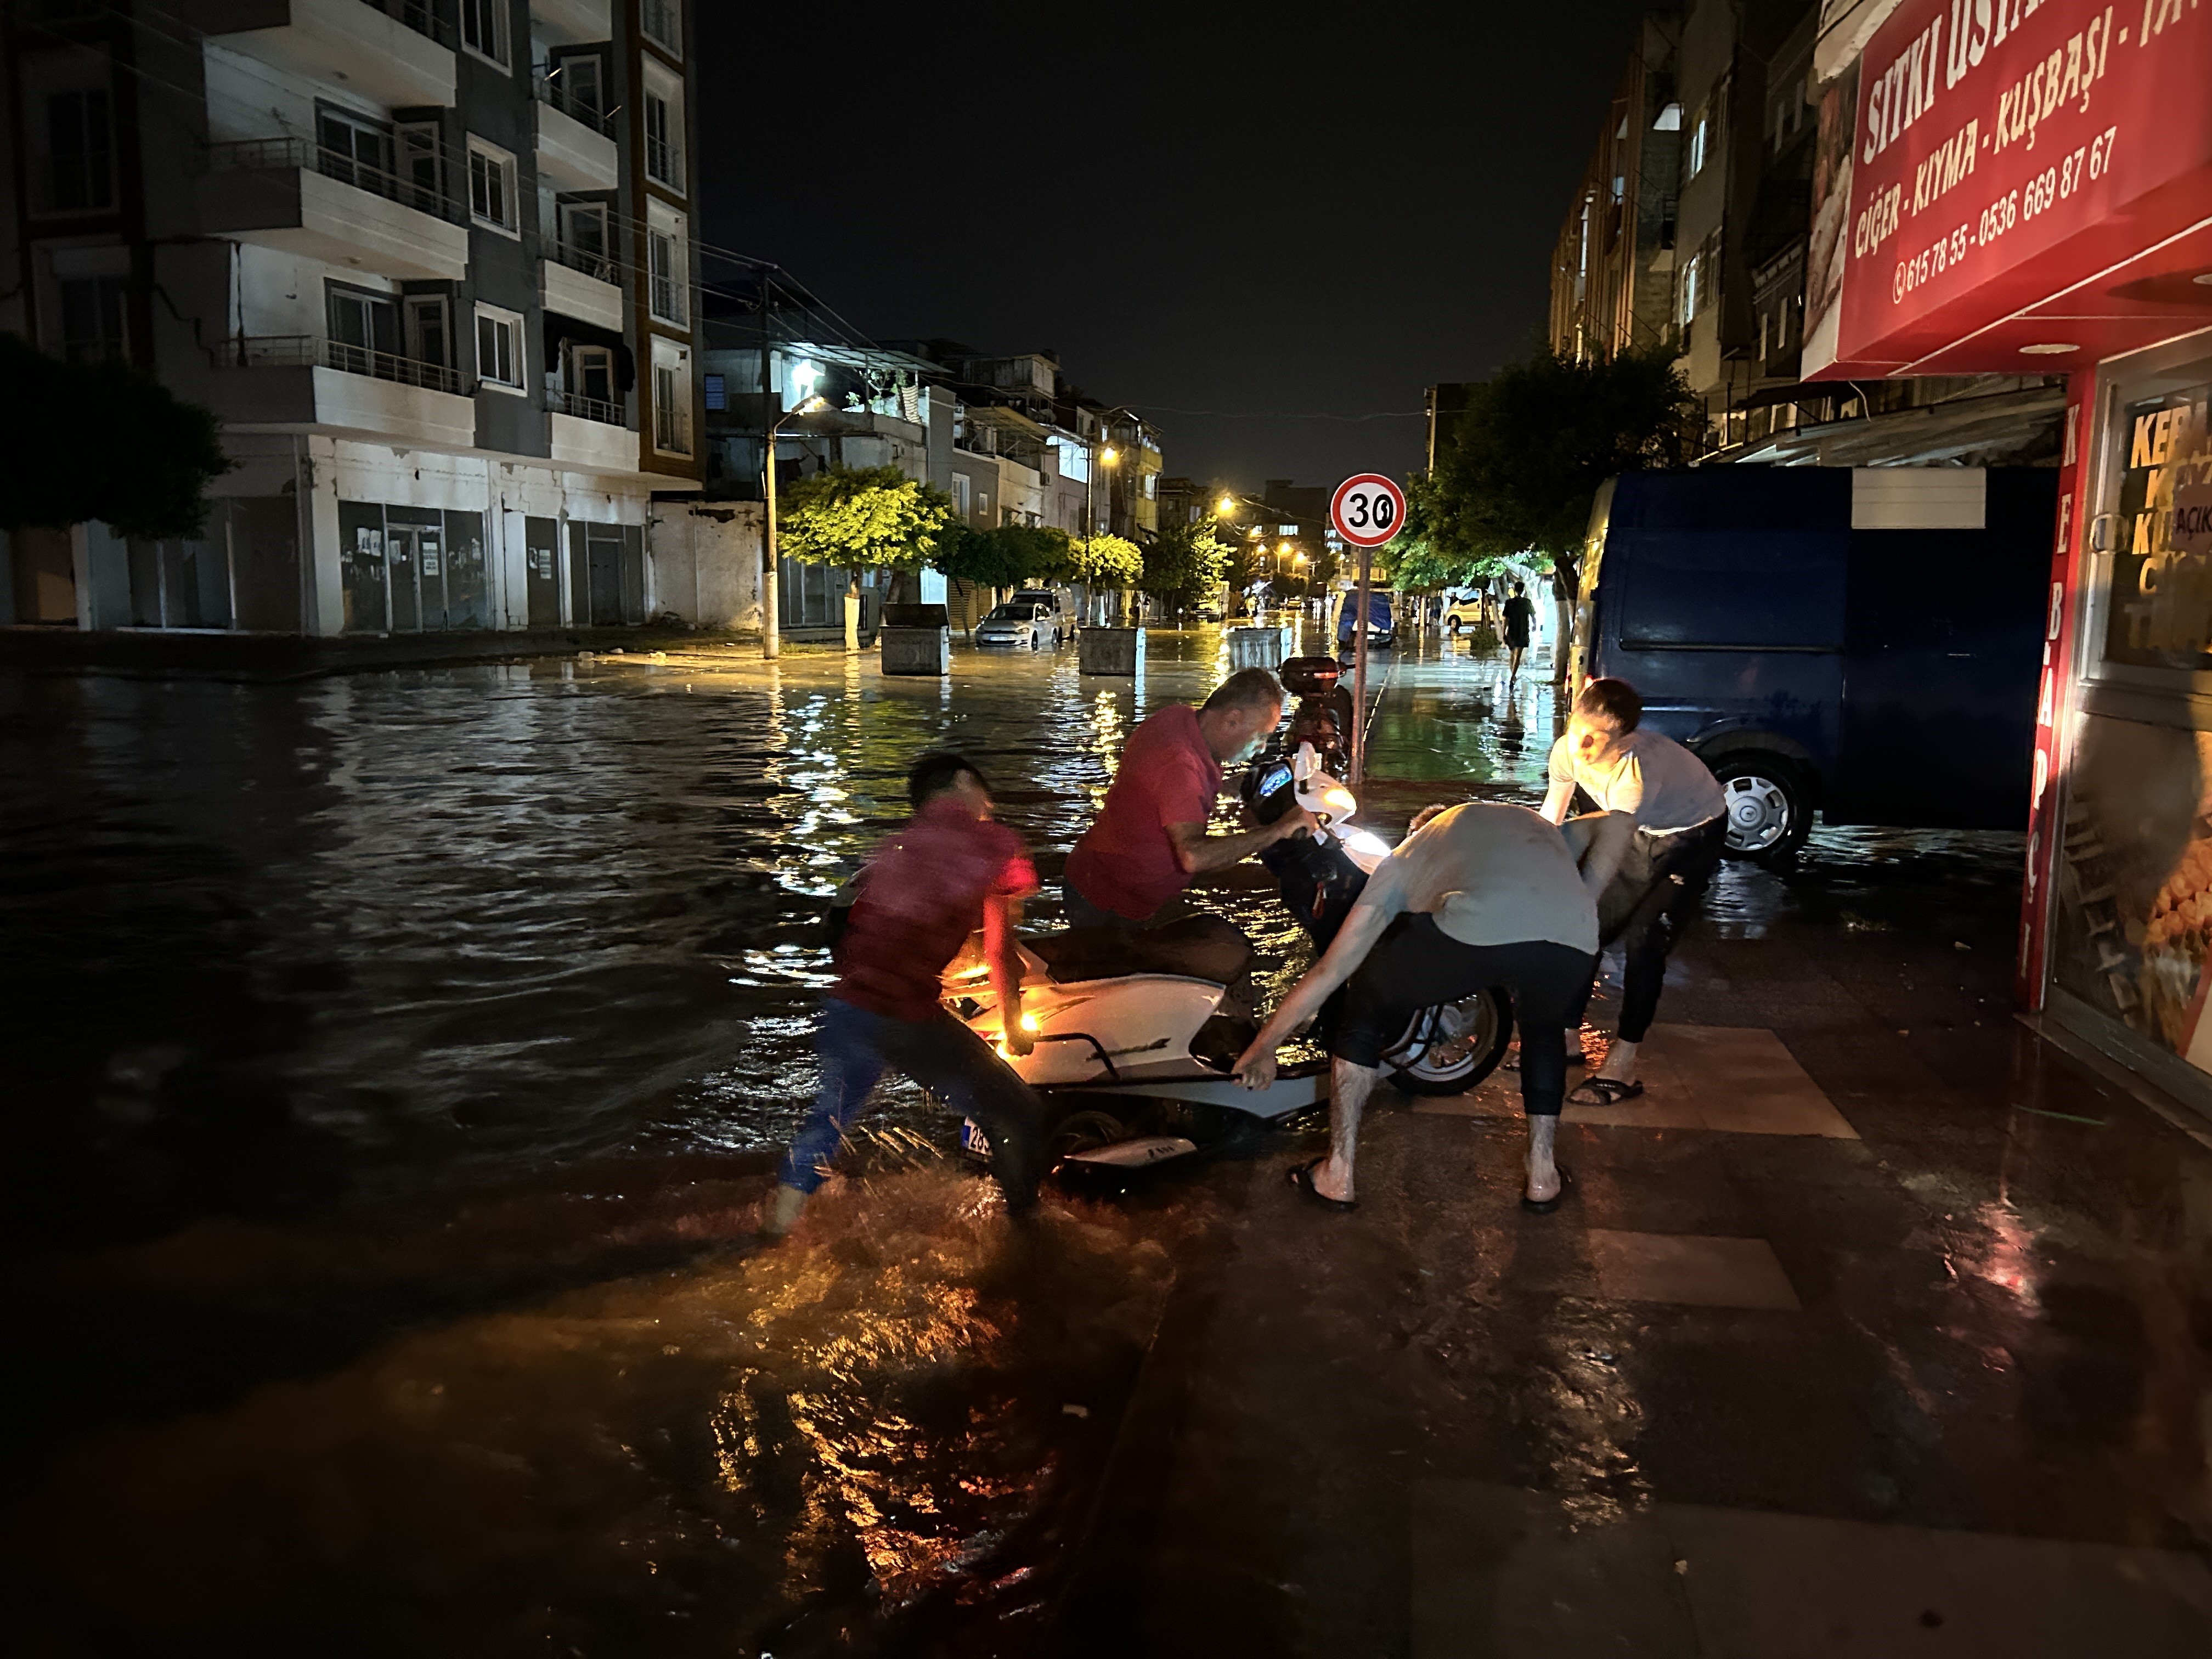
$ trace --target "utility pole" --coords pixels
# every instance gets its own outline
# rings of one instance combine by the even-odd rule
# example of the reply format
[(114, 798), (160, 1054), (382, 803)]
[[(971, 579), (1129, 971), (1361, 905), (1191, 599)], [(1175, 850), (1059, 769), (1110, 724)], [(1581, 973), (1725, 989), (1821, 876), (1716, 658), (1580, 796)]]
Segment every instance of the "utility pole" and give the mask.
[(761, 326), (759, 366), (761, 410), (767, 430), (764, 439), (763, 470), (765, 507), (764, 529), (764, 561), (762, 578), (763, 659), (774, 660), (780, 656), (780, 568), (776, 546), (775, 446), (780, 421), (770, 422), (768, 416), (775, 396), (770, 366), (770, 315), (773, 274), (771, 270), (762, 273), (760, 296)]

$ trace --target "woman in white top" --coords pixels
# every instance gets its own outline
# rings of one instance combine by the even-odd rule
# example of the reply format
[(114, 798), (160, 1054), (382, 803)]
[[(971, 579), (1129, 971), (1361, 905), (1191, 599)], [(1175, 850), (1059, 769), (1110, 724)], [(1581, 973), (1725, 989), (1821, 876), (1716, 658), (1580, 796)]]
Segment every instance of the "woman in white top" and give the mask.
[(1330, 1208), (1352, 1208), (1354, 1153), (1361, 1111), (1379, 1076), (1382, 1053), (1421, 1008), (1467, 997), (1496, 984), (1511, 988), (1521, 1036), (1522, 1099), (1530, 1132), (1524, 1206), (1542, 1213), (1557, 1208), (1564, 1184), (1552, 1152), (1565, 1087), (1565, 1030), (1579, 1024), (1595, 969), (1598, 936), (1596, 910), (1575, 852), (1595, 820), (1583, 820), (1563, 834), (1525, 806), (1475, 802), (1423, 813), (1413, 833), (1375, 871), (1325, 954), (1293, 988), (1237, 1063), (1237, 1074), (1255, 1089), (1273, 1081), (1278, 1047), (1345, 988), (1328, 1026), (1332, 1060), (1331, 1152), (1290, 1172), (1300, 1190)]
[(1710, 883), (1725, 845), (1726, 800), (1720, 786), (1703, 761), (1668, 738), (1640, 729), (1641, 698), (1625, 679), (1601, 678), (1589, 680), (1577, 699), (1567, 730), (1550, 751), (1550, 785), (1542, 815), (1555, 824), (1564, 823), (1578, 787), (1605, 816), (1583, 863), (1583, 876), (1598, 899), (1602, 938), (1622, 940), (1625, 956), (1623, 997), (1618, 1033), (1598, 1071), (1569, 1097), (1577, 1104), (1613, 1104), (1644, 1092), (1634, 1073), (1637, 1051), (1656, 1016), (1668, 951)]

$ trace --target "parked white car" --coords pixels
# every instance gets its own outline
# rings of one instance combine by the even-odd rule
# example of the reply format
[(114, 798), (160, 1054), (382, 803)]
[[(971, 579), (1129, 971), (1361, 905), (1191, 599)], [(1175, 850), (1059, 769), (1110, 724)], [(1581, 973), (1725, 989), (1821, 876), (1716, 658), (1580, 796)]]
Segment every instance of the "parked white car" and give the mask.
[(977, 646), (1021, 646), (1037, 650), (1056, 641), (1054, 614), (1034, 602), (1000, 604), (975, 629), (974, 639)]
[(1073, 637), (1077, 630), (1073, 596), (1069, 591), (1044, 588), (1018, 589), (1010, 602), (1016, 605), (1034, 604), (1048, 612), (1053, 626), (1054, 642), (1058, 643)]

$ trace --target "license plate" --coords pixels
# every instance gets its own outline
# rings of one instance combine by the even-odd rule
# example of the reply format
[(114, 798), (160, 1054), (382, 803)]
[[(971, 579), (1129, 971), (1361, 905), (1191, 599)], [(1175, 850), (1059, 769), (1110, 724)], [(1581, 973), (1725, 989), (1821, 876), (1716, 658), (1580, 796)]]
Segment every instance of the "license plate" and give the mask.
[(959, 1145), (963, 1152), (977, 1158), (988, 1160), (992, 1155), (990, 1144), (986, 1134), (969, 1120), (963, 1119), (959, 1133)]

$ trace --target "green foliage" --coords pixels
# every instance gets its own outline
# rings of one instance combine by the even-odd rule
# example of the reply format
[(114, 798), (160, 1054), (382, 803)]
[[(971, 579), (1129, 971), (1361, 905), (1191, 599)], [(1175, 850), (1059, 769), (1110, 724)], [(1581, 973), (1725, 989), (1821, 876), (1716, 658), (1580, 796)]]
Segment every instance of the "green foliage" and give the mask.
[(217, 420), (209, 410), (178, 398), (148, 374), (124, 363), (69, 364), (47, 357), (16, 335), (0, 334), (0, 379), (9, 386), (11, 416), (2, 437), (8, 464), (0, 469), (0, 527), (64, 526), (96, 519), (123, 536), (154, 539), (196, 536), (206, 516), (205, 485), (233, 465), (222, 449)]
[(1211, 520), (1199, 524), (1173, 526), (1162, 532), (1142, 550), (1139, 584), (1142, 591), (1166, 607), (1182, 608), (1212, 598), (1230, 562), (1231, 550), (1218, 535)]
[(865, 469), (835, 468), (805, 477), (779, 492), (777, 532), (779, 552), (801, 561), (853, 569), (872, 567), (912, 570), (936, 559), (959, 529), (953, 503), (947, 495), (887, 466)]
[(1028, 581), (1057, 580), (1070, 561), (1070, 538), (1059, 529), (1006, 526), (990, 530), (956, 529), (932, 562), (946, 575), (975, 586), (993, 588), (1014, 586)]
[(1508, 560), (1553, 568), (1571, 586), (1595, 490), (1605, 479), (1623, 471), (1685, 465), (1691, 455), (1698, 411), (1695, 396), (1674, 367), (1674, 349), (1665, 343), (1581, 364), (1545, 349), (1470, 390), (1469, 403), (1430, 480), (1425, 506), (1441, 556), (1470, 573), (1493, 574)]
[(1111, 534), (1071, 540), (1066, 579), (1098, 589), (1120, 590), (1139, 584), (1146, 567), (1145, 555), (1133, 542)]

